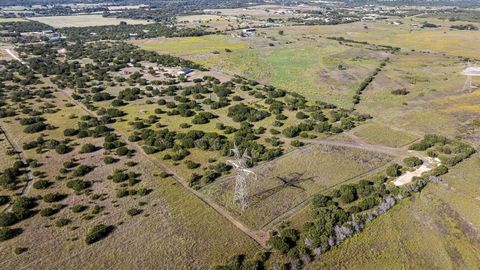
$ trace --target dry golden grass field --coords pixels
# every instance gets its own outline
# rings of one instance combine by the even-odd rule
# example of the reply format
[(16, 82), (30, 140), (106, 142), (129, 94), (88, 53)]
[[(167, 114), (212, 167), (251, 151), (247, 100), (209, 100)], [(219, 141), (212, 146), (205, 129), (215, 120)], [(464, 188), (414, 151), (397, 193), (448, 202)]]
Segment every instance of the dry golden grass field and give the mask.
[(104, 17), (101, 15), (72, 15), (71, 16), (67, 16), (33, 17), (28, 19), (32, 20), (37, 21), (51, 26), (55, 28), (72, 27), (100, 26), (101, 25), (117, 25), (123, 21), (129, 24), (146, 24), (150, 22), (144, 20), (122, 19), (111, 17)]

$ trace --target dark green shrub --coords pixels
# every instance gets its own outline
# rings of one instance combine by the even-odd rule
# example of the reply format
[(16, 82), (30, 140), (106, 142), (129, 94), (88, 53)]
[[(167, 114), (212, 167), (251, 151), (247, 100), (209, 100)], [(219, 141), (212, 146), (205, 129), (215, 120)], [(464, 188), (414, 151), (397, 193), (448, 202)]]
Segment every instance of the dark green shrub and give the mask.
[(116, 159), (110, 156), (106, 156), (104, 159), (104, 163), (107, 164), (112, 164), (118, 161), (118, 159)]
[(170, 174), (164, 171), (163, 171), (158, 175), (162, 178), (166, 178), (170, 176)]
[(299, 111), (301, 112), (297, 112), (296, 114), (296, 118), (299, 119), (305, 119), (309, 117), (308, 115), (303, 112)]
[(370, 209), (378, 205), (378, 201), (374, 198), (373, 197), (369, 197), (362, 200), (358, 203), (358, 207), (363, 211)]
[(46, 130), (44, 129), (47, 129), (47, 125), (43, 122), (37, 122), (39, 123), (35, 123), (26, 127), (24, 130), (25, 133), (35, 133)]
[(273, 248), (277, 250), (283, 254), (285, 254), (289, 251), (290, 247), (290, 245), (286, 242), (279, 236), (271, 236), (267, 242), (268, 246), (269, 245)]
[(63, 144), (60, 144), (55, 147), (55, 151), (59, 154), (65, 154), (73, 150), (72, 149), (71, 147), (67, 145), (62, 143)]
[(94, 167), (82, 164), (73, 171), (72, 175), (75, 177), (79, 177), (84, 176), (92, 171), (93, 171)]
[(33, 187), (36, 189), (47, 189), (51, 184), (52, 183), (46, 180), (39, 180), (37, 181), (33, 184)]
[(44, 217), (48, 217), (53, 215), (59, 212), (60, 210), (59, 208), (49, 207), (47, 208), (43, 208), (45, 209), (40, 210), (40, 215)]
[(408, 167), (415, 167), (419, 166), (423, 164), (423, 162), (420, 158), (412, 156), (413, 157), (408, 157), (403, 160), (403, 163)]
[(80, 150), (80, 153), (90, 153), (96, 151), (97, 147), (95, 145), (88, 143), (87, 143), (83, 145)]
[(62, 219), (58, 219), (55, 223), (55, 226), (58, 227), (62, 227), (67, 225), (72, 222), (70, 221), (72, 220), (65, 218), (60, 218)]
[(9, 196), (0, 196), (0, 206), (3, 205), (4, 205), (10, 202), (11, 201)]
[(18, 255), (19, 255), (29, 250), (27, 249), (29, 248), (21, 247), (16, 247), (14, 251), (15, 254)]
[(282, 133), (285, 137), (290, 138), (291, 138), (295, 137), (299, 135), (301, 130), (296, 126), (290, 126), (283, 130)]
[(291, 140), (291, 145), (295, 147), (300, 147), (304, 145), (303, 142), (302, 142), (298, 140), (293, 140), (292, 142)]
[(317, 208), (324, 207), (328, 205), (332, 202), (332, 198), (328, 196), (326, 196), (322, 194), (315, 194), (312, 199), (312, 203), (313, 207)]
[(89, 245), (94, 243), (104, 238), (110, 234), (113, 230), (113, 226), (107, 226), (103, 224), (98, 224), (91, 228), (87, 234), (85, 240), (86, 244)]
[(124, 156), (129, 154), (130, 152), (130, 150), (126, 147), (123, 146), (116, 149), (116, 154), (120, 156)]
[(78, 134), (79, 132), (79, 130), (75, 129), (65, 129), (64, 132), (64, 136), (70, 137), (68, 136), (74, 136)]
[(120, 183), (125, 181), (129, 179), (129, 176), (125, 173), (117, 169), (111, 177), (112, 181), (116, 183)]
[(79, 164), (74, 161), (76, 160), (68, 160), (70, 161), (66, 161), (63, 163), (63, 167), (67, 169), (70, 169), (75, 167), (79, 165)]
[(349, 203), (355, 201), (357, 198), (357, 192), (355, 187), (351, 185), (342, 185), (339, 190), (341, 195), (340, 196), (340, 201), (344, 203)]
[(4, 227), (13, 225), (19, 221), (16, 215), (12, 212), (2, 212), (4, 213), (0, 213), (0, 227)]
[(66, 198), (67, 196), (66, 194), (58, 193), (50, 193), (45, 195), (41, 198), (46, 202), (49, 203), (56, 202), (60, 201)]
[(195, 169), (201, 166), (200, 165), (199, 163), (196, 163), (190, 160), (185, 161), (186, 164), (188, 169)]
[(15, 201), (12, 206), (12, 212), (16, 215), (17, 219), (22, 220), (26, 219), (32, 215), (32, 211), (29, 210), (33, 208), (37, 205), (34, 198), (28, 197), (20, 197), (15, 200)]
[(395, 177), (400, 175), (401, 173), (401, 166), (398, 164), (394, 163), (394, 164), (389, 165), (386, 170), (386, 172), (387, 176), (391, 177)]
[(116, 196), (119, 198), (125, 197), (129, 195), (129, 191), (126, 189), (121, 189), (117, 191)]
[(4, 227), (0, 228), (0, 242), (3, 241), (5, 241), (13, 238), (20, 234), (22, 231), (22, 229), (18, 228), (14, 229), (7, 227)]
[(142, 209), (132, 208), (131, 210), (130, 208), (127, 212), (127, 213), (129, 216), (133, 216), (141, 214), (143, 211)]
[(349, 203), (355, 201), (356, 199), (355, 195), (350, 193), (346, 193), (341, 195), (340, 200), (344, 203)]
[(78, 179), (74, 180), (72, 180), (68, 182), (67, 183), (67, 187), (72, 189), (77, 192), (79, 192), (85, 189), (90, 187), (91, 185), (92, 184), (88, 181), (85, 181)]
[(85, 211), (88, 207), (89, 206), (81, 205), (75, 205), (71, 207), (70, 210), (74, 213), (79, 213)]
[(445, 166), (445, 165), (441, 165), (433, 169), (430, 173), (431, 175), (436, 176), (440, 176), (444, 174), (448, 173), (448, 167)]

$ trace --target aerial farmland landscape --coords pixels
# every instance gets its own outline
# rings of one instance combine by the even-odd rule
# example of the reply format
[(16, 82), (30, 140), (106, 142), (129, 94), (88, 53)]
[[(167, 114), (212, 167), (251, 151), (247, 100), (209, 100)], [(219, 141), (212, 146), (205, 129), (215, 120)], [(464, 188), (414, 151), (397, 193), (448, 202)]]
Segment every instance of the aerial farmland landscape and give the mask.
[(259, 270), (332, 269), (480, 269), (480, 8), (479, 0), (340, 0), (336, 1), (252, 0), (113, 1), (87, 0), (1, 0), (0, 9), (0, 269), (166, 269)]

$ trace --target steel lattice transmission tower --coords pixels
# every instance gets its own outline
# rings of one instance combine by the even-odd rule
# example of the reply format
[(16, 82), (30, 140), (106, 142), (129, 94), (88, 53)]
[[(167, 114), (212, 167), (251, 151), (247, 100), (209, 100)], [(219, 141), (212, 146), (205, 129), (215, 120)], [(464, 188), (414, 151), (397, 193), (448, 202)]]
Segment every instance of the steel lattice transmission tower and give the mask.
[(480, 76), (480, 67), (475, 67), (468, 63), (468, 67), (463, 70), (462, 70), (461, 74), (467, 77), (463, 88), (464, 92), (468, 93), (472, 92), (473, 88), (472, 83), (472, 77), (477, 76), (475, 77)]
[(256, 174), (252, 170), (248, 168), (247, 161), (252, 158), (248, 154), (247, 148), (242, 155), (235, 144), (233, 149), (231, 149), (234, 155), (235, 160), (228, 160), (227, 162), (232, 165), (235, 169), (237, 174), (235, 177), (235, 185), (234, 198), (234, 202), (239, 203), (241, 206), (242, 210), (244, 210), (248, 204), (248, 192), (247, 181), (249, 176), (256, 178)]

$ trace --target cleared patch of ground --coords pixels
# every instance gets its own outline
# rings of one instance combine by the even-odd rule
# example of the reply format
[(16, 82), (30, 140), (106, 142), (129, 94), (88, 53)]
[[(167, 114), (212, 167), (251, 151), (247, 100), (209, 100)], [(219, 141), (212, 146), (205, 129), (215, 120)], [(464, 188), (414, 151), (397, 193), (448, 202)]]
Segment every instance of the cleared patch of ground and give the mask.
[(419, 177), (424, 173), (430, 171), (439, 165), (440, 165), (440, 160), (436, 159), (429, 158), (425, 158), (424, 160), (424, 164), (423, 164), (413, 171), (408, 171), (402, 175), (398, 177), (393, 181), (394, 185), (399, 186), (401, 186), (410, 183), (413, 179), (415, 177)]

